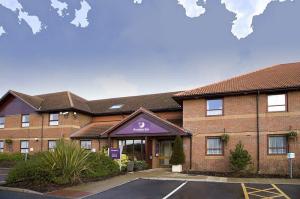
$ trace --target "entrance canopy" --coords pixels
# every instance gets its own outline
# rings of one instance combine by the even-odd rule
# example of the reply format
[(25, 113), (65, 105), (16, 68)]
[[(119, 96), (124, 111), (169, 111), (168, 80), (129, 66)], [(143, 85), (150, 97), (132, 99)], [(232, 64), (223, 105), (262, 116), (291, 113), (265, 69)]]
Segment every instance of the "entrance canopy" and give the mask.
[(121, 137), (136, 137), (167, 136), (177, 136), (175, 135), (183, 136), (187, 136), (191, 135), (187, 131), (180, 127), (170, 122), (159, 117), (152, 112), (147, 110), (143, 108), (141, 108), (114, 126), (109, 129), (100, 136), (103, 137), (110, 137), (114, 138)]

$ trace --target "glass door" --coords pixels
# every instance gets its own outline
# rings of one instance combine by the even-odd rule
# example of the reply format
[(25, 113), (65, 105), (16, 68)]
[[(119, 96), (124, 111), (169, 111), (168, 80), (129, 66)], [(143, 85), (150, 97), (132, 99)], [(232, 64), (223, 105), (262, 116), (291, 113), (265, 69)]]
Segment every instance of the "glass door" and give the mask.
[(160, 141), (159, 144), (159, 156), (160, 166), (167, 166), (171, 165), (169, 163), (172, 153), (172, 141)]

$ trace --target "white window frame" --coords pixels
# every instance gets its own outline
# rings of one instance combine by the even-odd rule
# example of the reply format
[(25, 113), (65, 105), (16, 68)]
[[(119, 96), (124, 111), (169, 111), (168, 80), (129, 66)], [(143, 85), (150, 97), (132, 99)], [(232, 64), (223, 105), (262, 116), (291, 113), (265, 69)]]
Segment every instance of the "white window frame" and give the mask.
[[(59, 124), (59, 113), (50, 113), (49, 116), (49, 126), (58, 126)], [(51, 119), (52, 115), (57, 115), (57, 120)]]
[(2, 140), (0, 140), (0, 151), (1, 153), (4, 152), (4, 141)]
[[(283, 112), (287, 111), (287, 94), (271, 94), (273, 95), (268, 95), (267, 98), (267, 107), (268, 105), (267, 110), (269, 112)], [(284, 101), (284, 103), (276, 102), (274, 102), (276, 97), (283, 97)]]
[[(26, 128), (30, 126), (30, 115), (29, 114), (25, 114), (21, 116), (21, 124), (22, 128)], [(23, 119), (23, 117), (25, 117), (28, 116), (28, 122), (24, 122)]]
[(6, 128), (5, 127), (5, 117), (0, 117), (1, 118), (3, 118), (3, 123), (0, 123), (0, 129)]
[[(92, 148), (92, 140), (80, 140), (80, 147), (87, 150), (91, 150)], [(91, 143), (89, 144), (84, 144), (86, 143)]]
[[(224, 100), (223, 98), (220, 98), (216, 99), (207, 99), (206, 102), (206, 116), (222, 116), (224, 112)], [(222, 102), (222, 106), (221, 109), (209, 109), (209, 102), (212, 101), (220, 101)]]
[[(29, 153), (29, 140), (21, 140), (20, 143), (20, 152), (24, 154), (25, 153)], [(27, 147), (23, 147), (22, 144), (22, 143), (27, 143), (26, 146)]]

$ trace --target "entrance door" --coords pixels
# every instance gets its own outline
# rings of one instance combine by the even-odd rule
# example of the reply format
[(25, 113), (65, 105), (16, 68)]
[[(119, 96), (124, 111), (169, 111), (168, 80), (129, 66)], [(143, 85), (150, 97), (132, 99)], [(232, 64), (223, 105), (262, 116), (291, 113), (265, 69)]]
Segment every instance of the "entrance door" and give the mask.
[(172, 142), (170, 141), (160, 141), (159, 144), (159, 154), (160, 166), (168, 166), (171, 164), (169, 163), (172, 153)]

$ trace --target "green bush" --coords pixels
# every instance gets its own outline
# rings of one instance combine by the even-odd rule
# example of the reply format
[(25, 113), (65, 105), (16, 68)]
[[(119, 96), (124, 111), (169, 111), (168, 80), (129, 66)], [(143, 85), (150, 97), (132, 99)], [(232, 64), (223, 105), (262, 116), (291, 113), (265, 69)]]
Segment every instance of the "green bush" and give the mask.
[(30, 184), (35, 185), (44, 184), (50, 181), (53, 177), (52, 173), (49, 170), (44, 163), (41, 158), (42, 154), (38, 154), (33, 156), (28, 160), (26, 161), (18, 162), (17, 164), (9, 173), (6, 179), (7, 183), (17, 183), (22, 182), (26, 184)]
[(87, 169), (84, 175), (85, 178), (99, 178), (101, 177), (112, 176), (117, 174), (121, 171), (117, 162), (113, 160), (109, 157), (101, 153), (91, 153), (89, 156), (87, 161), (89, 162), (90, 168), (88, 171)]
[(24, 155), (20, 153), (0, 153), (0, 167), (11, 167), (15, 165), (20, 161), (24, 160)]
[(139, 171), (148, 169), (148, 164), (144, 161), (134, 161), (134, 171)]
[[(78, 144), (74, 142), (70, 142), (61, 140), (62, 141), (58, 141), (57, 145), (54, 151), (50, 151), (45, 153), (42, 159), (45, 163), (47, 168), (48, 168), (55, 174), (53, 175), (57, 176), (61, 178), (54, 178), (54, 182), (60, 184), (75, 183), (81, 180), (81, 177), (84, 171), (88, 170), (90, 166), (88, 161), (88, 158), (91, 153), (90, 151), (81, 148)], [(62, 178), (63, 180), (59, 179)]]
[(234, 151), (230, 151), (230, 155), (229, 160), (230, 158), (230, 165), (232, 170), (236, 172), (244, 171), (247, 167), (247, 166), (251, 164), (251, 157), (247, 150), (244, 149), (244, 147), (240, 141), (236, 146)]
[(170, 160), (170, 164), (173, 165), (177, 165), (186, 163), (185, 162), (185, 155), (183, 149), (183, 142), (181, 137), (179, 136), (177, 136), (174, 143), (172, 155)]

